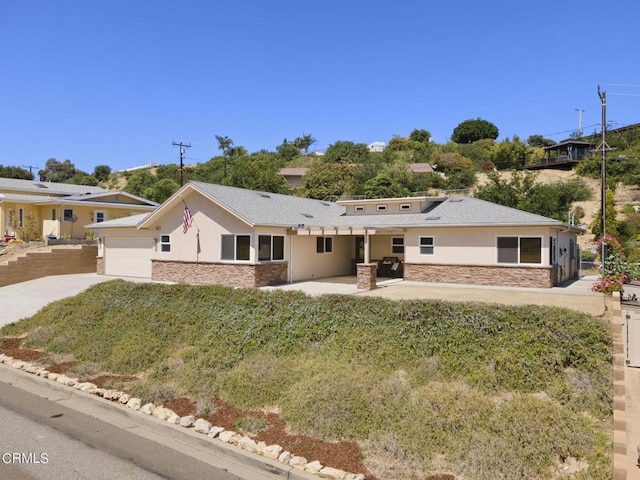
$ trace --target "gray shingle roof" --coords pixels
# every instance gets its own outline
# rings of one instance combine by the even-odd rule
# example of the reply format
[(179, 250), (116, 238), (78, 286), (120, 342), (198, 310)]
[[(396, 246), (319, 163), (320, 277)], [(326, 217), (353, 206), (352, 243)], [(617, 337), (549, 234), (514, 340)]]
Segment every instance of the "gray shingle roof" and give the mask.
[(86, 193), (94, 193), (105, 192), (106, 190), (100, 187), (68, 184), (27, 180), (0, 177), (0, 190), (10, 190), (43, 194), (56, 195), (72, 195)]
[(139, 214), (122, 217), (115, 219), (102, 222), (85, 225), (85, 228), (103, 228), (126, 227), (134, 228), (150, 213), (142, 213), (144, 214)]

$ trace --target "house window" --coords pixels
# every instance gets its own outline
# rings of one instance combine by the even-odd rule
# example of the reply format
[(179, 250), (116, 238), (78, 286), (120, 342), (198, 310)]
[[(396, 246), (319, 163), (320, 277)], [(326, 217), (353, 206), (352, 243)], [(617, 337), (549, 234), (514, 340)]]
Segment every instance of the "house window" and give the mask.
[(400, 206), (400, 210), (403, 211), (410, 211), (411, 209), (411, 204), (401, 204)]
[(107, 220), (107, 213), (104, 211), (96, 211), (95, 214), (95, 223), (99, 223), (103, 222)]
[(18, 211), (18, 226), (19, 228), (23, 228), (24, 226), (24, 210), (23, 208), (19, 208)]
[(377, 205), (376, 208), (376, 210), (380, 212), (387, 211), (387, 205)]
[(73, 210), (71, 209), (64, 209), (63, 212), (63, 221), (68, 222), (72, 222), (73, 220)]
[(354, 207), (355, 212), (360, 213), (364, 212), (365, 211), (365, 207), (361, 205)]
[(332, 237), (317, 237), (317, 253), (332, 253), (333, 250), (332, 245)]
[(392, 253), (399, 254), (404, 254), (404, 237), (392, 237)]
[(231, 234), (227, 235), (222, 235), (221, 248), (221, 260), (240, 261), (246, 261), (250, 260), (250, 235), (236, 235)]
[(497, 237), (497, 244), (498, 254), (497, 263), (527, 264), (542, 264), (542, 239), (539, 237)]
[(51, 220), (54, 221), (57, 219), (57, 210), (54, 208), (55, 209), (51, 209)]
[(557, 246), (557, 238), (551, 235), (550, 240), (550, 265), (556, 265), (557, 263), (557, 257), (558, 253)]
[(419, 239), (420, 255), (434, 255), (434, 237), (420, 237)]
[(161, 247), (161, 252), (170, 252), (171, 250), (171, 242), (170, 235), (161, 235), (160, 245)]
[(284, 260), (284, 236), (259, 235), (258, 240), (258, 260), (261, 261)]

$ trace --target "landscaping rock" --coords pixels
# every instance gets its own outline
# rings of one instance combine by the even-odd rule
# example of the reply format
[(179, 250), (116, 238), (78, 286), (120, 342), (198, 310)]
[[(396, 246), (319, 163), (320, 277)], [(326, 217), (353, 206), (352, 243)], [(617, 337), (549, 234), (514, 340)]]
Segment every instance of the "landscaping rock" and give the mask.
[(358, 474), (348, 473), (345, 478), (345, 480), (365, 480), (365, 475), (363, 474)]
[(225, 430), (219, 434), (218, 438), (222, 441), (226, 443), (231, 443), (232, 438), (237, 435), (236, 432), (231, 431), (229, 430)]
[(224, 430), (224, 428), (222, 427), (216, 426), (212, 426), (209, 431), (208, 436), (212, 438), (215, 438), (221, 434)]
[(141, 399), (137, 398), (130, 398), (126, 404), (126, 406), (135, 410), (140, 410), (141, 406)]
[(271, 446), (267, 446), (262, 449), (262, 453), (266, 458), (275, 459), (273, 460), (278, 459), (283, 449), (280, 445), (269, 445)]
[(160, 406), (161, 407), (156, 407), (153, 412), (153, 416), (160, 419), (161, 420), (165, 421), (175, 414), (173, 411), (167, 408)]
[(304, 469), (305, 471), (313, 474), (317, 474), (321, 471), (323, 467), (319, 461), (312, 461), (314, 462), (307, 463), (307, 464)]
[(283, 451), (278, 457), (278, 461), (283, 464), (286, 465), (290, 465), (293, 456), (292, 455), (289, 451)]
[(57, 373), (50, 372), (47, 377), (49, 379), (53, 381), (57, 381), (57, 378), (61, 375)]
[(147, 403), (140, 408), (140, 412), (145, 414), (148, 415), (153, 415), (154, 410), (155, 408), (154, 404), (150, 403)]
[(174, 413), (166, 420), (169, 423), (176, 425), (178, 425), (180, 422), (181, 417)]
[(105, 389), (101, 388), (91, 388), (87, 390), (87, 393), (100, 396), (102, 397), (106, 391)]
[(247, 436), (242, 436), (239, 440), (237, 445), (244, 450), (245, 450), (251, 453), (255, 453), (257, 449), (257, 444), (254, 440)]
[(295, 469), (301, 470), (305, 470), (304, 469), (307, 464), (308, 463), (306, 458), (301, 456), (293, 456), (288, 464)]
[(347, 472), (335, 468), (329, 467), (323, 467), (318, 473), (319, 477), (322, 478), (332, 480), (343, 480), (347, 477)]
[(212, 424), (206, 420), (201, 418), (195, 421), (195, 431), (199, 433), (206, 434), (208, 434), (212, 426)]
[(127, 404), (130, 399), (130, 397), (128, 394), (124, 393), (123, 393), (118, 400), (119, 402), (123, 404)]
[(195, 419), (193, 415), (188, 415), (181, 418), (179, 424), (182, 427), (186, 428), (193, 427), (195, 420)]

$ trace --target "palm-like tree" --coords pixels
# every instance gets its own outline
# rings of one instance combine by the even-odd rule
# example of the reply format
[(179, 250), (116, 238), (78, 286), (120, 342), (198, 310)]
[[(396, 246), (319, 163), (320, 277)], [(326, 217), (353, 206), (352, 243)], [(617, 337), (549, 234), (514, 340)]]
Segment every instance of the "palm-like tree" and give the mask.
[(227, 174), (227, 158), (229, 154), (231, 148), (233, 144), (233, 140), (227, 136), (215, 135), (218, 142), (218, 147), (222, 152), (224, 159), (224, 177), (226, 180)]
[(294, 144), (305, 151), (305, 155), (308, 155), (308, 150), (310, 146), (317, 142), (317, 140), (310, 134), (303, 134), (302, 136), (297, 138), (294, 140)]

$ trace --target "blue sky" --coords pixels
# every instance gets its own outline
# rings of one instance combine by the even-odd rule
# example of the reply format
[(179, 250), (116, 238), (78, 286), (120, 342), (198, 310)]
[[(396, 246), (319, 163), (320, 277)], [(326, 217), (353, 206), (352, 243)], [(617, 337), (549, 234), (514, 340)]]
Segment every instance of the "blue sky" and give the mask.
[(174, 140), (192, 144), (186, 153), (186, 163), (204, 162), (219, 153), (214, 135), (226, 135), (250, 151), (273, 150), (284, 140), (311, 133), (318, 141), (315, 148), (324, 149), (339, 139), (360, 142), (387, 141), (394, 135), (406, 136), (415, 128), (429, 129), (435, 142), (446, 143), (456, 125), (467, 119), (482, 117), (498, 126), (501, 138), (539, 134), (559, 141), (578, 128), (580, 108), (584, 132), (600, 130), (601, 108), (597, 85), (607, 92), (607, 118), (614, 127), (640, 122), (640, 41), (637, 32), (640, 1), (627, 0), (605, 3), (588, 0), (541, 0), (521, 5), (505, 0), (403, 0), (389, 1), (331, 0), (304, 2), (289, 0), (182, 1), (118, 0), (92, 2), (77, 0), (2, 0), (0, 12), (0, 164), (43, 167), (48, 158), (69, 159), (79, 168), (89, 172), (102, 163), (117, 169), (157, 162), (162, 164), (178, 162), (178, 148), (171, 145)]

